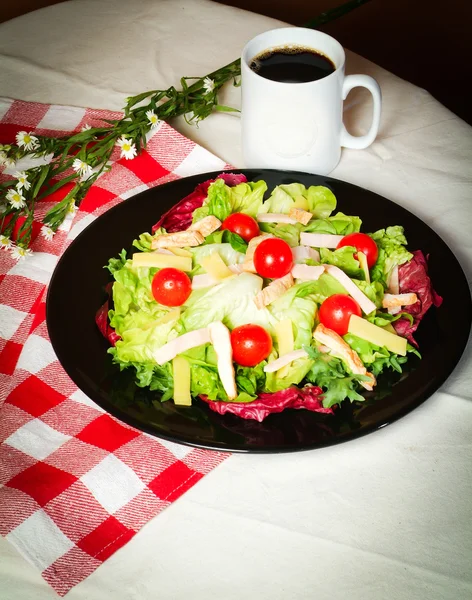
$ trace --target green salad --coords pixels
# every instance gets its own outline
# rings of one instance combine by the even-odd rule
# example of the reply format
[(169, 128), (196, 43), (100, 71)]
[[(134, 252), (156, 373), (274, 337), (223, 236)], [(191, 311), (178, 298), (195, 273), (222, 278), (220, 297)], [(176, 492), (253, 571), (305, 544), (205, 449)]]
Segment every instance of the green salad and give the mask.
[(291, 183), (268, 190), (265, 181), (250, 182), (242, 175), (225, 174), (199, 185), (195, 191), (166, 213), (154, 227), (133, 242), (133, 250), (110, 259), (107, 267), (113, 278), (110, 300), (97, 312), (97, 324), (111, 342), (109, 353), (121, 369), (133, 369), (137, 385), (157, 391), (162, 401), (172, 401), (183, 406), (202, 401), (219, 413), (231, 412), (243, 418), (262, 419), (287, 407), (329, 413), (343, 401), (363, 401), (386, 369), (399, 372), (411, 353), (418, 354), (412, 334), (431, 303), (440, 304), (428, 278), (426, 260), (420, 251), (410, 252), (401, 224), (394, 224), (373, 232), (362, 232), (362, 219), (336, 210), (337, 200), (330, 188)]

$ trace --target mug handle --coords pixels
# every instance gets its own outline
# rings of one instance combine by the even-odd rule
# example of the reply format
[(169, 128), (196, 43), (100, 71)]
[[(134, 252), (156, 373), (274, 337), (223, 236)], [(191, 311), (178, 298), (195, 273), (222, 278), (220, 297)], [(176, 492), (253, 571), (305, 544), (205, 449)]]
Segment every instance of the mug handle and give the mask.
[(343, 123), (341, 134), (341, 146), (354, 149), (364, 149), (371, 145), (375, 139), (379, 129), (381, 113), (381, 108), (382, 100), (380, 87), (375, 79), (367, 75), (350, 75), (346, 76), (343, 83), (342, 96), (344, 101), (349, 93), (354, 87), (364, 87), (371, 92), (373, 99), (373, 113), (371, 126), (367, 134), (360, 136), (354, 136), (348, 133)]

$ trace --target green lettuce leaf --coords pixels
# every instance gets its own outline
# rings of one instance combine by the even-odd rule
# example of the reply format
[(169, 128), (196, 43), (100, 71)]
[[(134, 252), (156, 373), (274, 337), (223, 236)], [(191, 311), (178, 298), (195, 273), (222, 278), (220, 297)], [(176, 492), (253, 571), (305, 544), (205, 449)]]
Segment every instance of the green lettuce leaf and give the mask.
[(345, 288), (333, 277), (327, 273), (323, 273), (317, 281), (308, 281), (297, 284), (296, 289), (296, 296), (303, 298), (310, 295), (319, 305), (328, 297), (334, 294), (346, 294)]
[(253, 217), (262, 212), (267, 212), (263, 202), (263, 198), (267, 188), (267, 184), (263, 181), (242, 183), (232, 187), (225, 184), (223, 179), (217, 179), (209, 186), (207, 195), (202, 206), (194, 211), (192, 217), (192, 222), (194, 223), (209, 215), (214, 215), (223, 222), (230, 214), (238, 212), (243, 212)]
[(261, 232), (269, 233), (285, 241), (292, 247), (299, 246), (300, 232), (304, 227), (300, 224), (281, 224), (263, 223), (259, 224)]
[[(187, 359), (191, 367), (191, 392), (192, 396), (205, 395), (213, 400), (229, 401), (218, 374), (217, 365), (217, 358), (213, 346), (207, 345), (192, 349), (181, 355)], [(243, 367), (236, 365), (235, 373), (238, 395), (234, 401), (239, 402), (249, 402), (253, 400), (257, 397), (257, 389), (262, 390), (264, 386), (265, 376), (263, 368), (267, 361), (264, 361), (252, 368)]]
[(278, 322), (288, 318), (292, 321), (294, 332), (294, 349), (300, 349), (311, 342), (315, 316), (317, 309), (316, 301), (308, 295), (300, 296), (298, 292), (302, 288), (304, 284), (298, 284), (293, 286), (269, 305), (268, 309)]
[(214, 232), (205, 238), (204, 244), (216, 244), (229, 243), (233, 249), (240, 253), (245, 254), (247, 250), (248, 245), (246, 241), (241, 237), (237, 234), (225, 229), (226, 230), (219, 230)]
[(179, 335), (180, 331), (175, 321), (160, 324), (152, 321), (147, 327), (138, 327), (126, 329), (120, 333), (121, 339), (116, 342), (115, 347), (116, 350), (115, 359), (123, 363), (153, 361), (154, 352), (165, 344)]
[(152, 251), (151, 244), (154, 238), (167, 232), (163, 228), (159, 228), (153, 235), (147, 232), (140, 234), (139, 238), (134, 240), (132, 245), (142, 252), (148, 252)]
[(112, 275), (117, 271), (123, 268), (127, 261), (127, 253), (124, 248), (119, 254), (118, 258), (111, 258), (108, 263), (106, 267)]
[(308, 189), (303, 185), (299, 183), (292, 183), (275, 187), (271, 195), (264, 204), (265, 212), (288, 214), (291, 208), (298, 207), (312, 212), (315, 218), (327, 218), (336, 207), (336, 198), (329, 188), (322, 186), (310, 186)]
[(382, 302), (384, 294), (384, 288), (382, 284), (378, 281), (372, 281), (369, 283), (356, 279), (352, 279), (357, 286), (378, 308), (382, 308)]
[(173, 397), (173, 389), (174, 385), (172, 371), (171, 362), (161, 366), (152, 361), (138, 362), (121, 362), (117, 356), (117, 351), (114, 346), (107, 351), (113, 356), (113, 361), (119, 365), (121, 371), (130, 368), (135, 368), (135, 381), (138, 386), (144, 388), (148, 388), (152, 391), (159, 391), (162, 395), (160, 400), (165, 401)]
[(269, 392), (276, 392), (298, 384), (304, 379), (311, 368), (313, 361), (309, 358), (302, 358), (294, 361), (289, 365), (278, 371), (273, 373), (267, 373), (265, 387), (264, 391)]
[(334, 265), (340, 268), (348, 275), (352, 278), (364, 279), (364, 272), (354, 254), (357, 252), (356, 248), (349, 246), (345, 246), (335, 250), (330, 250), (326, 248), (320, 248), (320, 253), (321, 263)]
[(352, 402), (357, 401), (362, 402), (366, 400), (357, 390), (359, 386), (357, 377), (347, 376), (342, 378), (328, 380), (328, 378), (319, 377), (316, 385), (320, 386), (323, 390), (323, 408), (329, 408), (342, 403), (345, 399), (349, 399)]
[(362, 361), (371, 372), (377, 377), (386, 368), (402, 373), (401, 365), (409, 359), (405, 356), (401, 356), (390, 352), (385, 348), (381, 348), (363, 339), (348, 333), (344, 336), (344, 340), (356, 351)]
[(379, 310), (365, 317), (365, 318), (372, 323), (380, 327), (384, 327), (389, 324), (401, 318), (406, 318), (410, 323), (411, 326), (414, 321), (413, 317), (410, 313), (402, 312), (392, 315), (387, 312), (384, 312)]
[(312, 361), (312, 365), (306, 376), (309, 381), (323, 389), (323, 407), (328, 408), (340, 403), (347, 398), (353, 401), (364, 401), (364, 397), (357, 392), (360, 377), (347, 374), (344, 363), (338, 358), (325, 354), (320, 353), (316, 348), (310, 347), (305, 347)]
[(286, 185), (276, 186), (269, 197), (264, 204), (264, 212), (288, 214), (291, 208), (295, 207), (295, 199), (296, 195), (295, 188), (298, 190), (305, 189), (305, 186), (298, 184), (290, 184)]
[(337, 235), (338, 233), (333, 223), (328, 219), (316, 219), (309, 222), (304, 228), (305, 232), (315, 233), (330, 234)]
[(334, 194), (330, 189), (324, 186), (310, 186), (306, 192), (306, 196), (308, 203), (308, 210), (313, 213), (314, 217), (322, 219), (329, 217), (332, 212), (336, 207), (337, 202)]
[(220, 320), (231, 329), (242, 324), (253, 323), (264, 327), (269, 333), (273, 334), (274, 318), (267, 308), (258, 310), (254, 302), (254, 297), (262, 288), (262, 280), (259, 276), (249, 273), (242, 273), (236, 277), (225, 280), (221, 283), (205, 290), (200, 295), (193, 298), (193, 293), (186, 304), (187, 308), (181, 318), (182, 323), (186, 330), (191, 330), (206, 326), (211, 322)]
[(220, 221), (224, 221), (231, 213), (231, 189), (225, 184), (223, 179), (217, 179), (208, 187), (207, 199), (208, 214), (217, 217)]
[(359, 232), (361, 227), (362, 222), (359, 217), (346, 215), (341, 212), (339, 212), (334, 215), (323, 219), (315, 219), (309, 222), (304, 231), (308, 232), (329, 234), (338, 235), (347, 235), (354, 232)]
[(230, 193), (231, 213), (243, 212), (255, 218), (259, 213), (267, 212), (263, 202), (264, 195), (267, 190), (267, 183), (261, 180), (262, 181), (242, 183), (230, 188)]
[(208, 256), (214, 252), (218, 252), (221, 257), (226, 264), (238, 264), (244, 261), (244, 253), (235, 250), (230, 243), (214, 243), (210, 244), (206, 244), (196, 247), (189, 248), (189, 250), (192, 254), (193, 266), (192, 275), (204, 273), (204, 269), (200, 266), (202, 258)]
[(153, 267), (132, 267), (132, 260), (127, 260), (122, 267), (114, 272), (113, 296), (115, 312), (121, 315), (125, 315), (129, 311), (131, 306), (136, 310), (142, 310), (146, 313), (153, 313), (153, 318), (156, 318), (153, 312), (156, 307), (156, 303), (152, 295), (151, 288), (152, 280), (158, 269)]
[(339, 212), (332, 216), (327, 219), (333, 226), (337, 235), (347, 235), (354, 232), (359, 232), (361, 227), (362, 223), (361, 219), (357, 216), (350, 216), (345, 214), (341, 212)]
[(224, 390), (223, 386), (219, 377), (217, 369), (200, 365), (195, 363), (191, 365), (191, 392), (192, 396), (206, 395), (212, 400), (227, 400), (227, 396)]
[(187, 359), (191, 367), (191, 395), (196, 396), (202, 394), (206, 395), (213, 400), (228, 400), (227, 395), (224, 389), (218, 373), (216, 354), (212, 345), (206, 344), (206, 345), (191, 349), (185, 353), (181, 355)]
[(236, 364), (236, 379), (237, 387), (241, 394), (245, 394), (252, 400), (256, 398), (259, 391), (265, 389), (266, 374), (262, 368), (267, 364), (267, 361), (263, 361), (254, 367), (244, 367)]
[(406, 248), (407, 241), (404, 235), (404, 228), (401, 226), (392, 226), (385, 229), (379, 230), (371, 234), (372, 239), (376, 242), (379, 252), (378, 260), (371, 271), (371, 279), (375, 281), (379, 281), (386, 287), (391, 272), (393, 268), (407, 262), (414, 257)]

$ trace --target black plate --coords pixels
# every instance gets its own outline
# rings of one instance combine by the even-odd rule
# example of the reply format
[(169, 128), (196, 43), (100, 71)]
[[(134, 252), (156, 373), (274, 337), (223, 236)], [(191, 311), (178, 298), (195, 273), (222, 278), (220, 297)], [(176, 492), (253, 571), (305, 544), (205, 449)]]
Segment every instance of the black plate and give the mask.
[(270, 191), (275, 185), (297, 181), (307, 185), (324, 185), (332, 189), (338, 200), (338, 209), (348, 214), (360, 215), (363, 220), (363, 231), (373, 231), (389, 225), (404, 225), (410, 249), (421, 249), (430, 256), (430, 274), (436, 290), (445, 299), (440, 309), (430, 309), (416, 334), (423, 359), (410, 359), (402, 375), (383, 374), (374, 393), (366, 393), (366, 403), (344, 403), (333, 417), (302, 410), (290, 410), (270, 416), (262, 423), (244, 420), (232, 415), (219, 416), (199, 400), (190, 408), (175, 406), (172, 401), (161, 403), (158, 394), (135, 386), (131, 369), (120, 372), (107, 353), (108, 344), (98, 331), (94, 321), (95, 312), (105, 299), (104, 289), (110, 278), (104, 265), (123, 248), (131, 248), (131, 242), (142, 232), (149, 231), (161, 214), (192, 191), (199, 182), (215, 177), (218, 173), (209, 173), (178, 180), (141, 193), (112, 208), (87, 227), (67, 249), (53, 273), (47, 297), (47, 324), (52, 344), (61, 364), (78, 387), (101, 407), (124, 422), (158, 437), (194, 446), (226, 451), (251, 452), (273, 452), (309, 449), (347, 441), (381, 428), (411, 411), (435, 392), (453, 371), (467, 343), (472, 315), (470, 292), (464, 273), (450, 249), (432, 229), (410, 212), (377, 194), (335, 179), (302, 173), (252, 169), (243, 171), (250, 181), (265, 179)]

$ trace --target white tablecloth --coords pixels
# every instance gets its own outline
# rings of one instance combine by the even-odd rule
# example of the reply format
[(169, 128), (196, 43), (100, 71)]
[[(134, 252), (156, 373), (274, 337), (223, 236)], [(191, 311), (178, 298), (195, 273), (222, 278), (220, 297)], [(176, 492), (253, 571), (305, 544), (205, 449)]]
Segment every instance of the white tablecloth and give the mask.
[[(135, 599), (204, 600), (208, 598), (370, 600), (388, 599), (469, 600), (472, 596), (472, 355), (469, 347), (460, 363), (441, 390), (408, 416), (376, 433), (340, 446), (302, 453), (271, 455), (234, 455), (150, 523), (94, 573), (69, 593), (70, 600)], [(259, 32), (278, 26), (279, 22), (203, 0), (76, 0), (51, 7), (0, 25), (0, 95), (28, 100), (120, 110), (128, 95), (177, 83), (181, 75), (201, 75), (237, 58), (245, 42)], [(372, 74), (381, 85), (384, 103), (381, 131), (376, 142), (365, 151), (344, 150), (341, 162), (332, 175), (378, 192), (414, 212), (436, 230), (454, 251), (470, 280), (472, 269), (472, 129), (425, 92), (358, 56), (348, 53), (347, 71)], [(0, 599), (5, 600), (50, 600), (57, 597), (40, 576), (5, 540), (0, 539)], [(241, 167), (238, 116), (216, 113), (196, 128), (179, 121), (173, 124), (182, 132), (235, 166)], [(353, 133), (364, 133), (371, 117), (367, 99), (362, 92), (349, 96), (344, 117)], [(228, 88), (225, 102), (239, 105), (239, 90)]]

